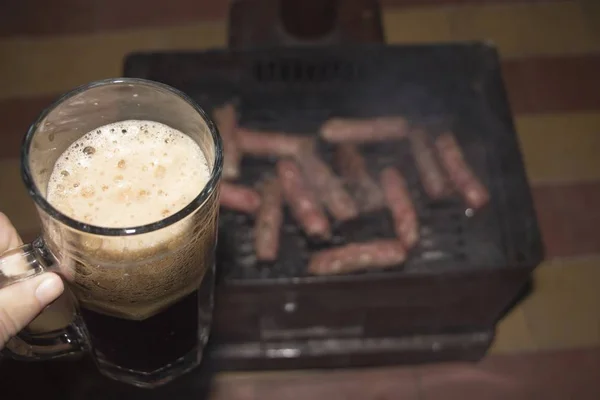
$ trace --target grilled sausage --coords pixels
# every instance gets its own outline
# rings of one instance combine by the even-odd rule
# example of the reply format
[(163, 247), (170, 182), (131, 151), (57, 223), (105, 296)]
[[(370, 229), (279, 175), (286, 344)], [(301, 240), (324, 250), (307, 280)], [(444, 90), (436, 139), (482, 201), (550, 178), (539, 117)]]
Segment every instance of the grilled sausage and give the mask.
[(283, 219), (281, 186), (279, 180), (274, 178), (267, 181), (263, 187), (261, 194), (262, 203), (257, 216), (255, 228), (255, 248), (257, 259), (261, 261), (275, 261), (277, 257), (279, 247), (280, 231)]
[(223, 179), (234, 179), (238, 178), (240, 173), (239, 168), (241, 157), (241, 153), (238, 147), (236, 140), (235, 130), (237, 125), (237, 119), (235, 107), (230, 103), (214, 110), (213, 115), (223, 141), (224, 158), (223, 165)]
[(366, 167), (365, 161), (363, 157), (356, 146), (351, 144), (339, 144), (336, 150), (335, 159), (337, 168), (341, 175), (347, 183), (354, 191), (358, 206), (361, 211), (368, 212), (381, 208), (385, 205), (382, 191), (370, 175)]
[(257, 212), (260, 207), (261, 201), (260, 195), (254, 190), (245, 186), (226, 182), (222, 182), (220, 186), (220, 205), (225, 208), (249, 214), (253, 214)]
[(289, 206), (296, 221), (300, 224), (307, 235), (328, 239), (331, 237), (329, 222), (323, 211), (312, 190), (308, 185), (305, 180), (298, 165), (293, 161), (287, 159), (283, 159), (278, 162), (276, 167), (284, 198)]
[(339, 247), (325, 250), (316, 253), (311, 257), (308, 269), (309, 273), (316, 275), (323, 275), (340, 274), (368, 269), (381, 269), (401, 264), (406, 258), (406, 253), (402, 244), (397, 240), (384, 239), (361, 243), (354, 243)]
[(314, 188), (319, 198), (334, 218), (341, 221), (352, 219), (358, 216), (358, 208), (356, 204), (344, 187), (340, 179), (335, 175), (331, 169), (311, 148), (302, 152), (297, 159), (305, 175), (310, 178), (310, 183)]
[(402, 117), (380, 117), (369, 119), (357, 119), (333, 118), (325, 122), (321, 127), (320, 132), (323, 139), (332, 143), (352, 143), (356, 144), (401, 139), (405, 138), (408, 134), (410, 128), (407, 120)]
[(448, 131), (438, 137), (435, 142), (436, 147), (441, 161), (455, 187), (462, 195), (469, 207), (478, 209), (485, 205), (489, 200), (489, 194), (484, 185), (480, 182), (466, 162), (463, 154), (453, 134)]
[(422, 129), (415, 129), (410, 134), (409, 138), (412, 152), (421, 180), (425, 192), (433, 199), (439, 199), (449, 194), (451, 188), (443, 170), (439, 162), (435, 148), (431, 142), (427, 132)]
[(314, 141), (313, 138), (279, 132), (268, 132), (260, 131), (244, 128), (237, 128), (236, 135), (239, 145), (243, 152), (260, 157), (296, 157), (305, 147), (311, 147)]
[(419, 229), (417, 215), (408, 191), (405, 180), (396, 168), (392, 167), (387, 167), (382, 171), (380, 176), (381, 184), (388, 207), (392, 215), (395, 230), (397, 235), (408, 250), (416, 244), (419, 239)]

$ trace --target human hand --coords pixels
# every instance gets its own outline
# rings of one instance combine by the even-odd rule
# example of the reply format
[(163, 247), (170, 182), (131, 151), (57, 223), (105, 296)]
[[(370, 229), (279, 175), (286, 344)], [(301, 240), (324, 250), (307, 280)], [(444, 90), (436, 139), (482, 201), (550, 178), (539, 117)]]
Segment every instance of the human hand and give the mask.
[[(8, 340), (29, 324), (43, 309), (62, 294), (64, 287), (62, 280), (55, 273), (44, 273), (33, 278), (22, 281), (4, 288), (0, 289), (0, 351), (4, 347)], [(0, 212), (0, 255), (8, 250), (22, 245), (22, 241), (15, 229), (6, 215)]]

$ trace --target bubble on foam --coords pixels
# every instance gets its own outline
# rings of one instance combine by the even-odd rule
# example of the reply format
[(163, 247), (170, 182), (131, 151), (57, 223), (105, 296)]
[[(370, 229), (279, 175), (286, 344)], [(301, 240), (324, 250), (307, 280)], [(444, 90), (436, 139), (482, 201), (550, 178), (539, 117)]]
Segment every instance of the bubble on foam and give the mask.
[(94, 187), (88, 185), (81, 190), (81, 195), (85, 198), (91, 198), (95, 195), (95, 191)]
[(87, 146), (83, 148), (83, 150), (84, 154), (89, 156), (93, 155), (96, 151), (94, 147), (92, 146)]

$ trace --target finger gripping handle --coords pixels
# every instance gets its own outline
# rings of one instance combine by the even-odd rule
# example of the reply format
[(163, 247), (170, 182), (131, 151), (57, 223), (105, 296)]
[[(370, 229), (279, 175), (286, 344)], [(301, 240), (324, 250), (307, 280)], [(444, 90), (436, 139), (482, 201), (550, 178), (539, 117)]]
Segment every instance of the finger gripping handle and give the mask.
[[(82, 326), (75, 314), (73, 320), (67, 327), (48, 332), (35, 332), (25, 329), (7, 343), (3, 350), (3, 354), (17, 360), (45, 360), (59, 358), (82, 352), (86, 347)], [(7, 251), (0, 255), (0, 290), (5, 287), (34, 277), (44, 272), (56, 270), (56, 260), (46, 248), (42, 238), (38, 238), (32, 242)]]

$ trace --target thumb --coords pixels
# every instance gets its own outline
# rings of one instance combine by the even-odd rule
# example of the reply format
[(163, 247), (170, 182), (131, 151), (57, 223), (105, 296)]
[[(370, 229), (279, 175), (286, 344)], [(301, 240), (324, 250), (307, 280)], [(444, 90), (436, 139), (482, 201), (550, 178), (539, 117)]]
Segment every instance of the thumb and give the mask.
[(46, 273), (1, 289), (0, 290), (0, 349), (2, 349), (8, 340), (29, 324), (42, 310), (59, 296), (63, 292), (64, 288), (62, 280), (55, 273)]

